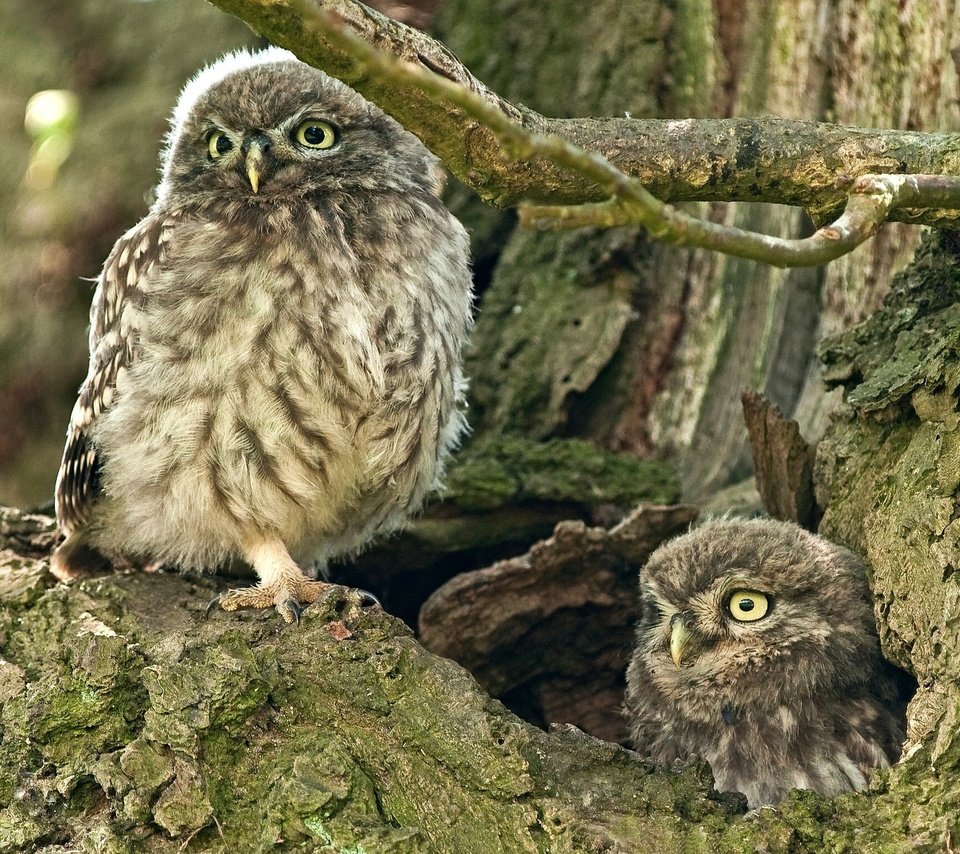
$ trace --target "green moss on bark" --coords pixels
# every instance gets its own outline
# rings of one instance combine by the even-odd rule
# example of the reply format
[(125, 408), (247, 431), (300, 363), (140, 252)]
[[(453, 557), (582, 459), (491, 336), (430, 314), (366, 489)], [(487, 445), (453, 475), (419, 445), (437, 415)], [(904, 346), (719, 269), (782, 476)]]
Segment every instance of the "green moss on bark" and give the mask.
[[(460, 666), (425, 652), (400, 622), (341, 595), (307, 609), (300, 627), (282, 627), (274, 614), (203, 614), (212, 586), (161, 573), (118, 575), (74, 587), (54, 586), (41, 561), (22, 560), (8, 589), (1, 585), (0, 766), (0, 785), (0, 851), (215, 851), (300, 850), (330, 852), (563, 852), (934, 851), (952, 831), (960, 784), (955, 740), (957, 704), (944, 694), (936, 705), (939, 732), (888, 777), (880, 775), (871, 794), (829, 799), (797, 792), (778, 808), (744, 815), (742, 798), (712, 794), (709, 770), (703, 763), (658, 772), (629, 752), (563, 726), (548, 734), (522, 722), (486, 696)], [(9, 604), (23, 586), (23, 572), (40, 581), (40, 593), (26, 606)]]
[(876, 802), (878, 815), (887, 824), (899, 823), (922, 850), (936, 850), (957, 832), (956, 804), (960, 802), (960, 691), (960, 596), (956, 569), (960, 564), (960, 524), (957, 520), (960, 489), (960, 315), (955, 304), (960, 292), (957, 238), (935, 233), (926, 236), (914, 264), (896, 279), (883, 309), (853, 331), (828, 343), (824, 350), (827, 376), (845, 387), (846, 401), (818, 448), (818, 497), (825, 510), (822, 532), (863, 552), (870, 563), (882, 644), (887, 656), (916, 675), (921, 686), (910, 708), (910, 730), (905, 760), (890, 774), (890, 786)]
[(569, 439), (534, 442), (515, 436), (504, 436), (481, 441), (471, 446), (457, 457), (448, 477), (444, 498), (464, 510), (484, 510), (532, 501), (590, 505), (608, 503), (629, 506), (643, 501), (662, 504), (672, 503), (679, 498), (679, 486), (672, 466), (658, 461), (641, 460), (633, 456), (605, 451), (586, 441)]
[[(581, 231), (565, 234), (515, 233), (499, 261), (494, 283), (486, 293), (467, 356), (467, 372), (471, 378), (472, 426), (481, 432), (521, 433), (532, 438), (546, 438), (567, 423), (571, 403), (576, 395), (587, 391), (615, 353), (633, 313), (631, 290), (639, 284), (639, 273), (632, 258), (647, 256), (636, 232), (619, 229), (600, 235)], [(615, 260), (624, 263), (603, 273), (598, 268)]]
[[(689, 799), (689, 808), (721, 822), (723, 808), (702, 798), (708, 785), (702, 769), (661, 778), (621, 749), (579, 735), (549, 736), (523, 723), (482, 693), (465, 670), (425, 652), (397, 620), (359, 608), (355, 599), (339, 597), (307, 611), (300, 627), (281, 630), (273, 614), (201, 616), (210, 591), (175, 576), (120, 575), (79, 589), (51, 588), (8, 630), (11, 638), (29, 635), (15, 646), (18, 662), (3, 666), (1, 778), (16, 777), (16, 789), (0, 792), (0, 852), (37, 848), (57, 838), (77, 848), (124, 850), (120, 840), (159, 851), (293, 849), (347, 851), (581, 851), (616, 842), (629, 828), (648, 826), (653, 815), (671, 845), (691, 832), (674, 826), (674, 805)], [(59, 634), (31, 631), (38, 623), (60, 626)], [(644, 803), (634, 816), (629, 805)]]

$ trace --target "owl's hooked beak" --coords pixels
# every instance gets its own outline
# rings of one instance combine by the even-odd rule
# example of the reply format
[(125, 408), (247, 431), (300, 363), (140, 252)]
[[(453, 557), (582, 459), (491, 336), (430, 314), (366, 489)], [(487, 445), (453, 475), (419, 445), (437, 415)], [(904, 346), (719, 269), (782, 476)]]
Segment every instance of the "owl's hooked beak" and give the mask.
[(250, 147), (245, 160), (246, 173), (254, 194), (258, 194), (261, 173), (262, 169), (263, 155), (262, 150), (255, 145)]
[(260, 180), (264, 170), (265, 153), (270, 148), (270, 140), (265, 134), (258, 132), (244, 138), (241, 148), (242, 152), (245, 156), (244, 167), (254, 195), (259, 192)]
[(702, 650), (704, 646), (703, 636), (694, 628), (695, 616), (691, 611), (683, 611), (675, 614), (671, 617), (670, 624), (671, 631), (669, 647), (671, 657), (677, 668), (681, 667), (683, 662), (696, 657)]

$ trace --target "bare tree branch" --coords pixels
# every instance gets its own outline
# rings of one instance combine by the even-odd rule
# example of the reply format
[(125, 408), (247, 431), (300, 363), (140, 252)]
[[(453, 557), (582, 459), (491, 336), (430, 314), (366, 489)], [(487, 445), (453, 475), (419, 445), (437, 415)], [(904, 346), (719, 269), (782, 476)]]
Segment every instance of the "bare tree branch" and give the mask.
[[(655, 238), (674, 244), (705, 248), (782, 267), (814, 266), (828, 262), (847, 254), (869, 238), (897, 211), (904, 208), (941, 206), (960, 209), (960, 178), (936, 175), (863, 175), (851, 184), (847, 204), (842, 215), (807, 238), (793, 239), (761, 234), (696, 218), (661, 202), (649, 194), (636, 179), (625, 178), (615, 181), (611, 174), (608, 182), (613, 197), (607, 202), (574, 206), (525, 206), (521, 208), (521, 223), (529, 227), (552, 229), (584, 226), (605, 227), (633, 224), (643, 224)], [(583, 160), (583, 171), (588, 172), (588, 160)]]
[[(654, 197), (640, 178), (630, 176), (608, 158), (550, 130), (551, 122), (535, 113), (517, 108), (480, 83), (444, 46), (420, 33), (350, 0), (300, 0), (299, 15), (283, 0), (214, 0), (219, 6), (238, 13), (269, 37), (294, 50), (301, 58), (331, 71), (374, 100), (419, 134), (459, 177), (497, 204), (513, 203), (503, 190), (518, 172), (528, 177), (531, 170), (539, 176), (540, 185), (527, 185), (534, 201), (559, 191), (552, 178), (559, 172), (562, 184), (579, 186), (575, 204), (547, 205), (522, 210), (523, 224), (545, 229), (585, 226), (642, 225), (657, 239), (684, 246), (697, 246), (784, 267), (814, 266), (839, 258), (864, 242), (889, 218), (954, 223), (960, 204), (960, 178), (941, 175), (863, 174), (854, 180), (845, 175), (833, 175), (831, 191), (849, 190), (843, 215), (808, 238), (796, 240), (759, 234), (693, 217)], [(754, 171), (783, 177), (776, 160), (760, 168), (759, 147), (752, 156)], [(485, 155), (486, 174), (474, 164), (474, 149)], [(831, 203), (822, 197), (810, 205), (823, 209)], [(598, 191), (608, 199), (591, 203)], [(917, 209), (937, 208), (932, 217)], [(320, 44), (328, 48), (320, 57), (315, 50)], [(446, 127), (436, 136), (436, 120)], [(594, 189), (579, 187), (586, 178)], [(667, 133), (679, 123), (667, 122)], [(491, 188), (490, 175), (500, 178)], [(775, 196), (764, 201), (787, 201)]]
[[(342, 20), (342, 28), (368, 44), (466, 87), (480, 99), (533, 134), (561, 137), (581, 149), (596, 151), (663, 201), (761, 201), (801, 206), (820, 224), (838, 215), (845, 205), (850, 178), (867, 174), (960, 174), (960, 135), (857, 128), (768, 117), (715, 120), (653, 120), (622, 117), (551, 119), (505, 100), (478, 81), (446, 47), (422, 33), (390, 19), (352, 0), (212, 0), (213, 4), (240, 17), (271, 42), (289, 48), (303, 60), (345, 81), (417, 134), (443, 160), (452, 173), (489, 202), (506, 208), (526, 202), (563, 205), (602, 201), (609, 195), (591, 179), (542, 157), (511, 161), (503, 156), (502, 148), (491, 128), (470, 115), (455, 101), (436, 101), (412, 80), (375, 73), (342, 39), (332, 38), (321, 18), (331, 14)], [(890, 213), (893, 220), (956, 228), (957, 213), (934, 209), (920, 210), (899, 207)]]

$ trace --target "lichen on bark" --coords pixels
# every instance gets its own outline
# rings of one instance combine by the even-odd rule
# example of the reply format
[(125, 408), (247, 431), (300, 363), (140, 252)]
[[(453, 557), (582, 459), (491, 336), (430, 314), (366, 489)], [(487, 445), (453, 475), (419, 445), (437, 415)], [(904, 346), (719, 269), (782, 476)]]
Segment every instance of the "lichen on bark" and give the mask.
[(442, 494), (445, 501), (463, 510), (482, 510), (533, 501), (578, 504), (587, 506), (610, 503), (626, 509), (642, 501), (666, 504), (679, 498), (679, 487), (673, 467), (668, 463), (605, 451), (586, 441), (573, 439), (554, 439), (542, 442), (531, 441), (517, 435), (487, 437), (470, 446), (455, 458)]
[(825, 344), (823, 351), (827, 378), (844, 386), (846, 400), (818, 449), (817, 471), (818, 499), (825, 510), (821, 532), (862, 552), (870, 564), (882, 645), (887, 657), (916, 674), (920, 687), (910, 707), (907, 758), (892, 772), (890, 794), (880, 802), (901, 812), (907, 831), (920, 833), (932, 845), (938, 832), (946, 846), (958, 831), (955, 805), (960, 802), (960, 692), (957, 688), (960, 669), (960, 597), (956, 569), (960, 564), (960, 530), (957, 507), (960, 478), (960, 414), (956, 403), (960, 386), (960, 327), (956, 301), (960, 291), (957, 237), (949, 233), (927, 234), (913, 264), (895, 280), (885, 306), (857, 328)]
[[(202, 614), (214, 587), (211, 581), (161, 573), (119, 573), (68, 587), (52, 583), (41, 545), (25, 546), (23, 517), (11, 511), (3, 519), (4, 558), (0, 578), (0, 851), (211, 851), (466, 852), (703, 851), (934, 851), (953, 830), (957, 755), (948, 720), (890, 775), (879, 774), (871, 794), (826, 799), (807, 792), (793, 793), (779, 808), (743, 815), (743, 798), (712, 793), (709, 771), (704, 764), (657, 771), (630, 752), (562, 726), (546, 733), (520, 720), (484, 694), (465, 670), (420, 648), (405, 625), (375, 609), (363, 609), (353, 594), (339, 594), (306, 611), (300, 627), (282, 628), (273, 614)], [(43, 541), (52, 521), (33, 516)]]

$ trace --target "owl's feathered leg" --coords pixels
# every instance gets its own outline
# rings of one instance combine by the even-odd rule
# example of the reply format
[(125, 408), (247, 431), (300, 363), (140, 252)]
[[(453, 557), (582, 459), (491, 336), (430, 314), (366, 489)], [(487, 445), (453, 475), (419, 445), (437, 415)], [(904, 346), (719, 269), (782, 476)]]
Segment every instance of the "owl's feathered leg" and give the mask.
[(277, 540), (255, 543), (244, 550), (244, 556), (253, 567), (260, 579), (257, 585), (249, 588), (228, 590), (210, 603), (210, 609), (217, 606), (226, 611), (232, 611), (241, 608), (262, 608), (275, 607), (287, 623), (298, 622), (303, 607), (315, 602), (327, 594), (335, 586), (325, 582), (309, 580), (290, 555), (283, 543)]

